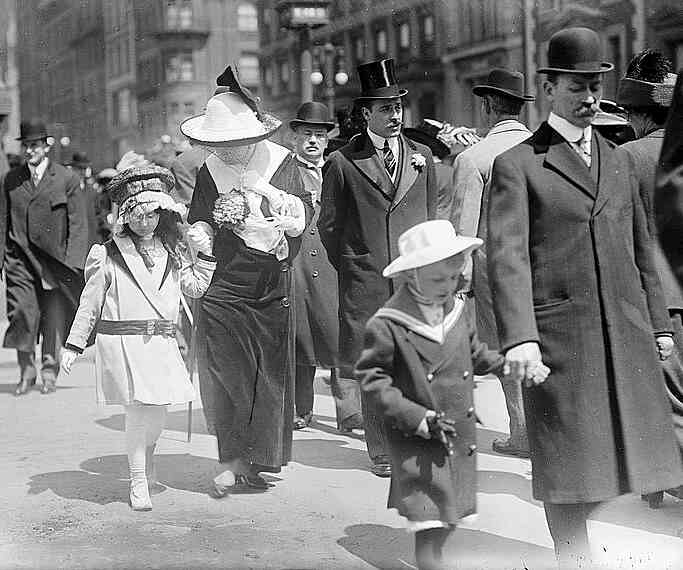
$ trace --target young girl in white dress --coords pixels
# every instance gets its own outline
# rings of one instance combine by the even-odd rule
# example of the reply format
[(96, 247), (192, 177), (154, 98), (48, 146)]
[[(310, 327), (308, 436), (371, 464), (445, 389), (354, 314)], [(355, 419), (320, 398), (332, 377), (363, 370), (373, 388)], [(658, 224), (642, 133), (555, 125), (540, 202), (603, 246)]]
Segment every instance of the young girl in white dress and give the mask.
[(110, 242), (90, 248), (85, 267), (86, 282), (61, 361), (62, 371), (68, 375), (75, 359), (85, 348), (92, 333), (96, 333), (95, 346), (97, 399), (100, 404), (124, 404), (126, 417), (126, 444), (130, 474), (130, 504), (135, 511), (152, 509), (148, 486), (153, 484), (153, 456), (157, 441), (163, 428), (168, 405), (186, 403), (196, 397), (175, 337), (175, 324), (178, 316), (181, 293), (194, 298), (201, 297), (208, 287), (216, 265), (212, 253), (212, 232), (208, 224), (194, 224), (182, 235), (180, 223), (183, 207), (168, 195), (174, 184), (173, 175), (166, 169), (154, 166), (125, 169), (112, 179), (106, 188), (112, 200), (118, 207), (118, 222)]

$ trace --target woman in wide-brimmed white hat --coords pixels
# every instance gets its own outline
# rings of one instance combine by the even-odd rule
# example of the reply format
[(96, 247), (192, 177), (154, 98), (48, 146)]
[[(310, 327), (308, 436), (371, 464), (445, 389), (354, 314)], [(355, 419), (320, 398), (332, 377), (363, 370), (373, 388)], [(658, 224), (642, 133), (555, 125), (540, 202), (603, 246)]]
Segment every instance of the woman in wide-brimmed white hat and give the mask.
[(199, 357), (203, 403), (209, 428), (217, 437), (221, 472), (214, 478), (212, 489), (215, 497), (245, 489), (265, 490), (270, 486), (259, 472), (278, 472), (290, 459), (293, 410), (292, 377), (293, 370), (292, 313), (290, 262), (297, 252), (299, 240), (310, 214), (310, 201), (288, 150), (267, 140), (280, 127), (280, 121), (263, 111), (229, 68), (218, 79), (219, 90), (208, 102), (204, 113), (182, 123), (180, 129), (192, 142), (205, 148), (210, 154), (199, 171), (188, 218), (189, 222), (206, 221), (215, 231), (216, 274), (202, 302), (199, 335), (203, 342)]

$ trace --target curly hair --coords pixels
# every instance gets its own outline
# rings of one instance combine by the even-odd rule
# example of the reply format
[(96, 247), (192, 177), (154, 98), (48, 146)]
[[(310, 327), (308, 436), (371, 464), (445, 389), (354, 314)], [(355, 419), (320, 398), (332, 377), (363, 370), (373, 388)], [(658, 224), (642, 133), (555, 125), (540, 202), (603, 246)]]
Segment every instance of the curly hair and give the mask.
[[(182, 243), (184, 238), (183, 223), (179, 214), (172, 211), (161, 209), (155, 210), (159, 215), (159, 221), (153, 233), (157, 237), (159, 238), (170, 256), (173, 264), (176, 269), (180, 268), (180, 260), (178, 252), (178, 246)], [(137, 250), (137, 234), (130, 228), (128, 223), (124, 223), (119, 231), (118, 235), (131, 238), (136, 245)]]

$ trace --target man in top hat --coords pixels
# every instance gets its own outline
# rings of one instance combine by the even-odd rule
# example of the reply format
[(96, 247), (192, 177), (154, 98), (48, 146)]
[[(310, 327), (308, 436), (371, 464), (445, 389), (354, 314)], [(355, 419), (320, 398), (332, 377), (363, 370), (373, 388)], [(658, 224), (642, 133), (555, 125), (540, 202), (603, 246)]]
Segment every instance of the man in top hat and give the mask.
[[(629, 492), (643, 493), (679, 485), (683, 476), (670, 422), (670, 409), (665, 395), (663, 378), (652, 376), (660, 358), (666, 358), (672, 349), (671, 328), (657, 272), (643, 206), (627, 159), (591, 127), (602, 93), (602, 76), (614, 67), (603, 61), (599, 35), (587, 28), (567, 28), (551, 36), (548, 51), (548, 65), (537, 70), (547, 76), (542, 88), (551, 105), (551, 113), (531, 137), (495, 158), (488, 207), (488, 269), (500, 345), (516, 378), (525, 382), (523, 394), (533, 474), (533, 496), (544, 503), (547, 521), (561, 567), (590, 567), (586, 521), (599, 503)], [(545, 382), (537, 372), (543, 363), (552, 370)]]
[[(382, 278), (382, 269), (397, 256), (396, 245), (399, 235), (412, 226), (436, 216), (437, 194), (434, 165), (429, 148), (402, 135), (403, 113), (402, 97), (408, 92), (398, 87), (393, 60), (386, 59), (358, 65), (362, 94), (355, 100), (367, 125), (365, 131), (354, 137), (343, 147), (330, 155), (324, 169), (320, 216), (318, 226), (329, 259), (338, 272), (339, 287), (340, 349), (340, 387), (345, 399), (354, 402), (360, 386), (353, 375), (353, 369), (362, 349), (365, 323), (394, 292), (395, 284)], [(390, 477), (391, 465), (387, 453), (383, 428), (376, 413), (363, 396), (362, 401), (367, 445), (374, 475)]]
[(452, 166), (444, 161), (451, 152), (449, 146), (438, 137), (445, 127), (444, 123), (433, 119), (425, 118), (415, 127), (403, 129), (404, 134), (412, 140), (428, 146), (432, 152), (435, 168), (437, 192), (437, 209), (436, 218), (441, 219), (447, 219), (456, 225), (457, 209), (455, 199), (455, 172)]
[[(461, 211), (457, 228), (459, 234), (479, 237), (486, 241), (486, 224), (480, 222), (485, 215), (493, 164), (496, 157), (531, 136), (531, 132), (520, 120), (520, 115), (525, 103), (534, 101), (535, 97), (525, 93), (523, 73), (497, 67), (490, 71), (485, 83), (474, 86), (473, 93), (481, 98), (481, 114), (489, 131), (484, 139), (459, 154), (454, 163), (457, 198)], [(472, 269), (465, 274), (474, 290), (478, 331), (482, 340), (492, 347), (498, 347), (498, 341), (487, 274), (487, 262), (485, 248), (480, 248), (472, 257)], [(528, 458), (528, 444), (520, 384), (514, 381), (501, 381), (509, 417), (510, 438), (504, 439), (495, 439), (492, 444), (493, 450), (499, 453)]]
[(329, 111), (326, 105), (318, 102), (304, 102), (297, 111), (296, 118), (290, 121), (289, 125), (294, 134), (296, 164), (306, 190), (310, 195), (314, 209), (313, 218), (303, 234), (299, 253), (292, 263), (295, 287), (296, 343), (295, 409), (294, 429), (302, 429), (311, 423), (314, 399), (313, 384), (317, 365), (331, 368), (333, 392), (336, 392), (335, 366), (338, 347), (338, 288), (336, 271), (325, 254), (317, 227), (317, 223), (320, 212), (320, 199), (322, 180), (323, 155), (328, 143), (328, 135), (335, 125), (329, 118)]
[[(633, 58), (629, 64), (624, 78), (620, 79), (617, 102), (626, 109), (637, 139), (627, 143), (620, 147), (628, 156), (631, 161), (650, 225), (651, 232), (655, 235), (653, 206), (654, 202), (656, 169), (661, 151), (669, 108), (671, 104), (677, 76), (671, 72), (672, 66), (670, 60), (657, 51), (645, 50)], [(683, 289), (675, 277), (655, 237), (654, 241), (655, 261), (662, 285), (674, 335), (676, 348), (672, 357), (664, 362), (667, 391), (674, 415), (674, 422), (679, 448), (683, 450), (683, 320)], [(662, 492), (649, 496), (651, 506), (656, 507), (662, 502)], [(651, 374), (659, 375), (661, 370), (658, 366)]]
[(7, 206), (1, 208), (2, 220), (8, 219), (8, 227), (3, 229), (1, 250), (5, 263), (7, 290), (7, 309), (9, 324), (2, 346), (16, 349), (20, 368), (20, 379), (16, 389), (16, 395), (26, 394), (35, 383), (37, 374), (34, 353), (37, 340), (42, 337), (41, 377), (43, 382), (42, 393), (55, 392), (59, 363), (59, 353), (76, 309), (83, 283), (82, 272), (88, 246), (87, 207), (78, 176), (49, 158), (48, 134), (44, 124), (36, 119), (20, 124), (20, 138), (26, 157), (26, 164), (9, 172), (4, 180), (2, 196)]

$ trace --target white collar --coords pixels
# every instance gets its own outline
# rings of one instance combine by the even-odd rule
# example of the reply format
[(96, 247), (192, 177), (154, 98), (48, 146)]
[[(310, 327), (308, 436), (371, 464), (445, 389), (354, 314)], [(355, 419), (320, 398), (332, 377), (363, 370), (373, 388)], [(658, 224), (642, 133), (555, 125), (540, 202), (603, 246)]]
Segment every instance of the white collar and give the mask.
[(591, 141), (592, 133), (592, 128), (590, 125), (583, 129), (571, 123), (562, 117), (552, 112), (550, 112), (547, 123), (562, 136), (566, 140), (571, 143), (577, 143), (583, 136), (587, 141)]
[(393, 153), (396, 158), (398, 158), (398, 136), (396, 137), (385, 138), (378, 135), (372, 131), (368, 127), (367, 133), (376, 149), (381, 152), (384, 147), (385, 141), (388, 141), (389, 146)]
[(518, 130), (526, 132), (530, 132), (528, 128), (524, 124), (517, 120), (513, 119), (507, 119), (498, 122), (493, 125), (489, 131), (487, 135), (496, 134), (500, 132), (504, 132), (512, 130)]
[(39, 180), (42, 178), (48, 166), (49, 158), (45, 157), (38, 165), (33, 165), (29, 163), (28, 164), (32, 176), (37, 176)]
[(311, 162), (305, 158), (298, 154), (296, 154), (296, 159), (304, 165), (305, 167), (318, 170), (321, 169), (324, 164), (324, 160), (322, 157), (317, 164)]

